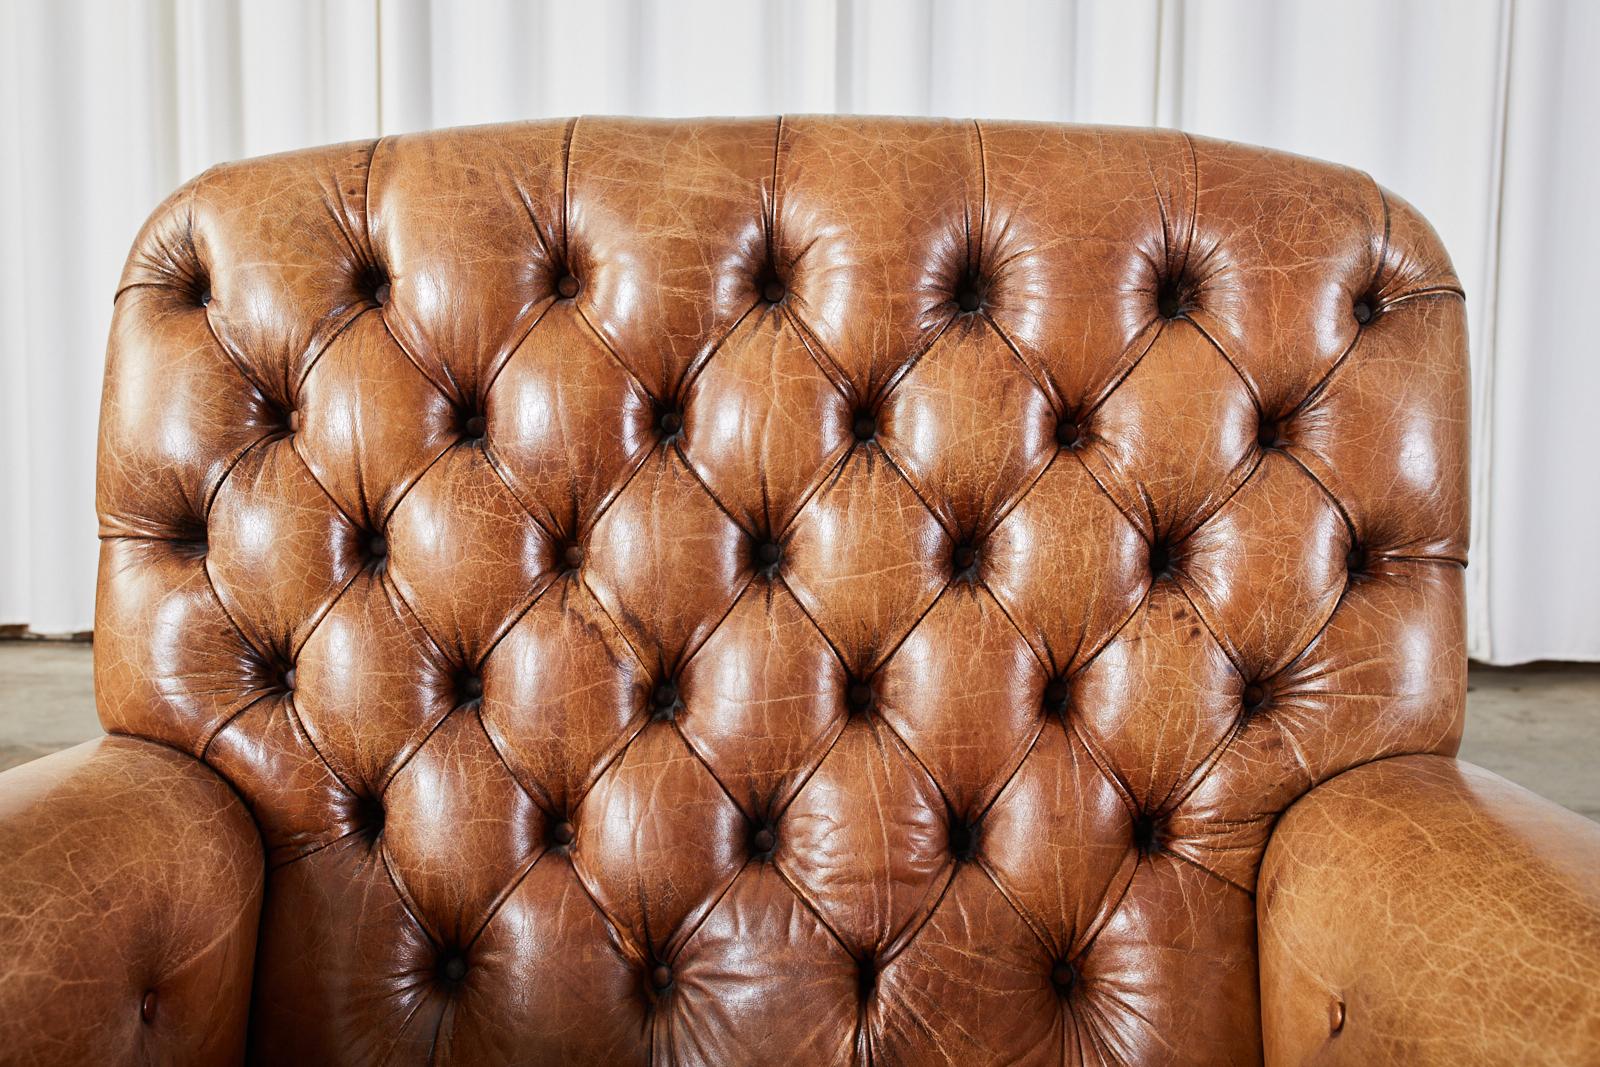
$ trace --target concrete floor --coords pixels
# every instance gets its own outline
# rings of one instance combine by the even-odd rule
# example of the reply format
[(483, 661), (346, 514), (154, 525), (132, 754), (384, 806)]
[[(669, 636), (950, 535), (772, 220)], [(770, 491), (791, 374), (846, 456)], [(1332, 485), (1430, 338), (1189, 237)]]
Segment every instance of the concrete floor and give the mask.
[[(1600, 665), (1549, 664), (1518, 668), (1471, 668), (1466, 729), (1461, 756), (1599, 822), (1600, 818)], [(90, 645), (69, 643), (0, 641), (0, 771), (100, 734), (92, 698)]]
[(1465, 732), (1459, 756), (1502, 775), (1589, 818), (1600, 822), (1600, 664), (1551, 663), (1512, 668), (1470, 668)]
[(0, 641), (0, 771), (102, 734), (92, 695), (92, 650), (88, 643), (25, 641)]

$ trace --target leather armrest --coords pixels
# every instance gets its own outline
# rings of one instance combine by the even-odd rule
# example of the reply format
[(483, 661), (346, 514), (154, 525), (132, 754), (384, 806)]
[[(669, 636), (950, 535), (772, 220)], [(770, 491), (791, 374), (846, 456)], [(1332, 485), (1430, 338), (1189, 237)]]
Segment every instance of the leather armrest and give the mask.
[(1315, 788), (1289, 810), (1275, 829), (1263, 863), (1257, 897), (1264, 1041), (1268, 1064), (1568, 1064), (1600, 1062), (1600, 827), (1483, 769), (1441, 756), (1408, 756), (1362, 765)]
[(242, 1060), (263, 879), (263, 847), (252, 819), (231, 788), (203, 764), (171, 748), (132, 738), (107, 736), (0, 774), (0, 1060), (8, 1064), (227, 1063)]

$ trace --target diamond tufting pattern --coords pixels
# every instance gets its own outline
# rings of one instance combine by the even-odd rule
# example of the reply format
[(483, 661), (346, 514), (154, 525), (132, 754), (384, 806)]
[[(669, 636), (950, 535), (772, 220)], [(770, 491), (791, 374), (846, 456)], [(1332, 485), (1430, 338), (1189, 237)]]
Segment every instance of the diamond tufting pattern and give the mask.
[(813, 118), (653, 122), (588, 119), (418, 134), (225, 165), (190, 182), (155, 213), (134, 246), (118, 296), (101, 428), (97, 692), (108, 729), (159, 739), (204, 759), (245, 798), (269, 850), (251, 1041), (260, 1062), (939, 1063), (1259, 1062), (1254, 886), (1269, 829), (1294, 799), (1342, 770), (1392, 754), (1455, 751), (1462, 707), (1467, 363), (1461, 291), (1435, 236), (1411, 208), (1357, 172), (1264, 150), (1161, 132), (1022, 124)]

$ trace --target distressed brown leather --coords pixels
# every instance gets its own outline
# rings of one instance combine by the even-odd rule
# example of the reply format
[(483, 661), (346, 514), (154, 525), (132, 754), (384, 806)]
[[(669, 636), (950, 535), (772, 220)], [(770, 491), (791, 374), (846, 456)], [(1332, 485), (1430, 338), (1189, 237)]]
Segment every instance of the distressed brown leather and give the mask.
[(1255, 879), (1275, 819), (1313, 785), (1383, 756), (1456, 751), (1463, 709), (1467, 363), (1461, 290), (1435, 234), (1411, 208), (1358, 172), (1269, 151), (1157, 131), (970, 122), (792, 118), (655, 122), (596, 119), (439, 131), (216, 167), (173, 194), (138, 236), (117, 299), (102, 418), (97, 693), (107, 728), (173, 744), (217, 769), (249, 803), (269, 855), (249, 1042), (261, 1063), (1258, 1063), (1262, 1058)]
[(217, 775), (189, 756), (138, 738), (110, 737), (89, 742), (0, 774), (0, 1063), (11, 1065), (154, 1064), (222, 1064), (239, 1062), (244, 1050), (263, 878), (261, 840), (243, 803)]
[(1600, 1062), (1600, 827), (1472, 764), (1418, 755), (1358, 767), (1308, 794), (1282, 819), (1264, 859), (1258, 900), (1266, 1051), (1270, 1062), (1292, 1064), (1584, 1064)]

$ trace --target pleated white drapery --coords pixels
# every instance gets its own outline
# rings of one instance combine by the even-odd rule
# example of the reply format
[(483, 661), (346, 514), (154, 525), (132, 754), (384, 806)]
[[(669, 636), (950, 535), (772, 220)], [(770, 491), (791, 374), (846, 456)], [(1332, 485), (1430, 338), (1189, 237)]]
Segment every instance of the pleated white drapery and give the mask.
[(1588, 410), (1600, 390), (1600, 360), (1589, 316), (1599, 285), (1600, 214), (1585, 208), (1599, 165), (1600, 5), (1582, 0), (964, 0), (432, 0), (0, 0), (0, 563), (0, 621), (52, 634), (90, 628), (94, 585), (93, 449), (103, 349), (120, 261), (142, 218), (172, 187), (216, 161), (344, 139), (444, 125), (581, 113), (672, 115), (826, 112), (924, 114), (1166, 125), (1298, 151), (1363, 167), (1416, 204), (1440, 229), (1468, 292), (1474, 361), (1474, 546), (1469, 573), (1471, 654), (1501, 664), (1544, 658), (1600, 660), (1600, 420)]

